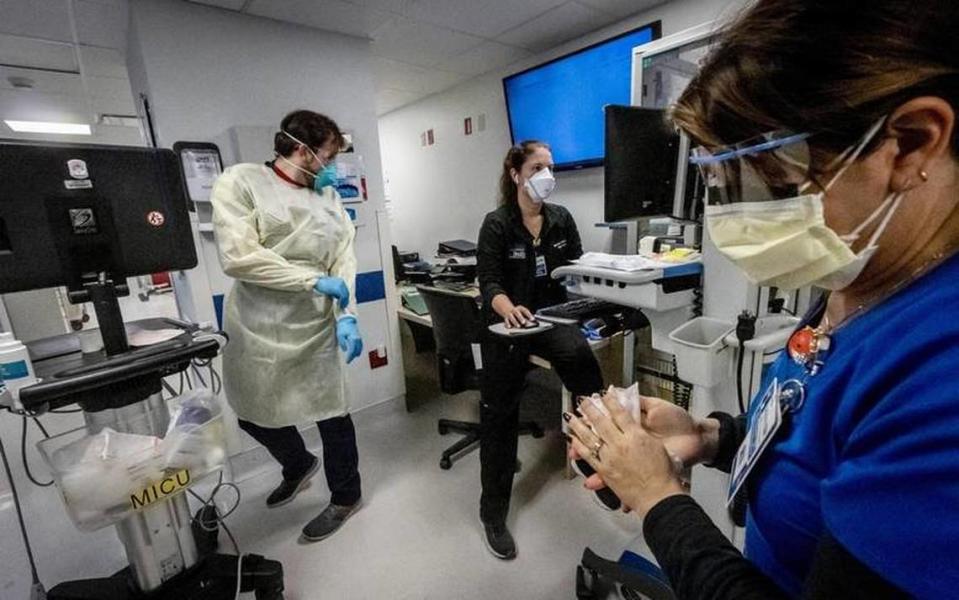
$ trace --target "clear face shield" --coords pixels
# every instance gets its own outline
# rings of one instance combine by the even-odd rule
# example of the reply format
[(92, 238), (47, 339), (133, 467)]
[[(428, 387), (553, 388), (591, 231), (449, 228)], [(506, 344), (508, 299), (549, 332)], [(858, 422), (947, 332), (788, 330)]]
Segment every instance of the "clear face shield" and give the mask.
[(814, 134), (782, 131), (768, 133), (735, 145), (712, 149), (700, 147), (693, 150), (689, 163), (698, 167), (706, 188), (706, 206), (725, 206), (743, 203), (764, 202), (796, 198), (804, 195), (826, 191), (845, 169), (857, 159), (885, 122), (884, 118), (874, 124), (858, 144), (849, 148), (838, 156), (812, 147), (809, 143)]
[(695, 148), (689, 162), (698, 167), (706, 189), (706, 206), (718, 206), (792, 198), (804, 194), (811, 180), (810, 168), (811, 162), (808, 140), (810, 134), (797, 134), (789, 132), (776, 132), (767, 134), (736, 145), (710, 150), (703, 147)]

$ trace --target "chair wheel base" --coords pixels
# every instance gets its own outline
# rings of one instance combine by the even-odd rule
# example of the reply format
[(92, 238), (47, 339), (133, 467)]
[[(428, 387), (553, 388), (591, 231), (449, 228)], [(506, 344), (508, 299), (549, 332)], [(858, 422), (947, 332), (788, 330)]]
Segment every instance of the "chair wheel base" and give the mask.
[(450, 470), (452, 467), (452, 462), (450, 459), (446, 458), (442, 458), (440, 462), (440, 468), (444, 470)]

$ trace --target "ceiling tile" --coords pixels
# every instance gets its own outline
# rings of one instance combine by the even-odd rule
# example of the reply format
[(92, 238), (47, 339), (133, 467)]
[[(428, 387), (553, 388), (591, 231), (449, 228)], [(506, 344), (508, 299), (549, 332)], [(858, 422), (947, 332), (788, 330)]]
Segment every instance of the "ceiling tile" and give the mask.
[(666, 3), (669, 0), (575, 0), (579, 3), (621, 18), (635, 14), (649, 9), (655, 6)]
[(467, 78), (462, 74), (435, 69), (422, 67), (376, 56), (373, 60), (374, 76), (377, 89), (392, 89), (419, 93), (423, 96), (436, 90), (452, 86)]
[[(48, 72), (5, 68), (0, 67), (0, 88), (7, 90), (16, 90), (24, 94), (46, 94), (69, 95), (82, 97), (85, 93), (81, 76), (74, 74), (52, 73)], [(33, 87), (27, 90), (15, 88), (9, 81), (9, 77), (24, 77), (30, 79)]]
[(371, 8), (364, 8), (339, 0), (254, 0), (245, 12), (255, 15), (361, 37), (372, 37), (375, 30), (391, 20), (391, 14)]
[(80, 46), (80, 53), (84, 74), (88, 76), (121, 78), (128, 79), (128, 72), (123, 53), (116, 49), (87, 46)]
[(92, 96), (101, 97), (120, 97), (127, 96), (132, 97), (132, 89), (129, 80), (124, 78), (100, 77), (87, 77), (86, 79), (88, 88)]
[(399, 60), (423, 66), (432, 66), (450, 55), (458, 54), (478, 45), (483, 41), (481, 38), (430, 25), (401, 18), (395, 18), (374, 32), (372, 48), (375, 55)]
[(478, 46), (470, 49), (458, 55), (452, 56), (438, 63), (436, 67), (449, 71), (472, 76), (476, 76), (532, 56), (530, 52), (524, 49), (494, 42), (484, 42)]
[(75, 10), (78, 37), (81, 44), (125, 50), (127, 39), (128, 10), (127, 5), (117, 6), (89, 0), (75, 0)]
[(534, 18), (562, 4), (567, 0), (477, 0), (458, 2), (447, 0), (418, 0), (413, 7), (412, 17), (418, 20), (485, 37), (493, 37)]
[(72, 37), (66, 0), (53, 1), (49, 0), (2, 0), (0, 4), (0, 32), (4, 33), (62, 41), (72, 41)]
[(81, 97), (56, 94), (34, 93), (34, 91), (15, 91), (0, 89), (0, 119), (18, 120), (57, 121), (76, 123), (92, 123), (93, 118), (87, 101)]
[(377, 114), (381, 115), (416, 101), (423, 96), (420, 93), (388, 88), (377, 91), (376, 105)]
[(96, 91), (92, 94), (90, 104), (93, 110), (97, 115), (104, 114), (112, 114), (129, 115), (136, 114), (136, 104), (128, 83), (127, 88), (116, 93), (106, 95), (102, 95)]
[(248, 0), (189, 0), (190, 2), (223, 8), (236, 11), (241, 10)]
[(525, 48), (533, 52), (545, 51), (589, 32), (616, 21), (616, 17), (576, 3), (570, 2), (551, 11), (498, 37), (498, 41), (511, 45)]
[(347, 0), (352, 4), (391, 13), (395, 15), (409, 16), (417, 0)]
[(49, 42), (0, 34), (0, 63), (32, 67), (74, 71), (78, 70), (75, 50), (72, 45), (58, 42)]

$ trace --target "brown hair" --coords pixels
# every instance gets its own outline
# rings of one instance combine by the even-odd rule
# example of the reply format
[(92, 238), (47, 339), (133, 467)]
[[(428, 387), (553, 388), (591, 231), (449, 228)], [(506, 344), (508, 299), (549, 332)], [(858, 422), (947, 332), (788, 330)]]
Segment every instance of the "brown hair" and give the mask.
[[(714, 147), (737, 143), (775, 129), (815, 133), (809, 144), (813, 150), (834, 155), (855, 143), (874, 123), (911, 98), (928, 95), (943, 98), (955, 108), (959, 107), (959, 5), (956, 0), (872, 0), (865, 2), (850, 0), (759, 0), (723, 31), (716, 47), (671, 112), (674, 122), (701, 144)], [(953, 138), (953, 150), (959, 155), (959, 134)]]
[(516, 204), (518, 200), (517, 198), (518, 188), (511, 175), (511, 170), (514, 169), (519, 172), (528, 158), (539, 148), (551, 149), (547, 143), (536, 140), (527, 140), (509, 149), (503, 163), (503, 169), (500, 180), (499, 193), (499, 205)]
[(281, 122), (279, 131), (275, 134), (274, 143), (274, 150), (279, 156), (288, 157), (296, 148), (299, 143), (283, 133), (285, 131), (315, 151), (331, 140), (335, 140), (336, 145), (339, 149), (344, 146), (345, 142), (341, 131), (336, 123), (327, 116), (308, 110), (296, 110), (286, 115)]

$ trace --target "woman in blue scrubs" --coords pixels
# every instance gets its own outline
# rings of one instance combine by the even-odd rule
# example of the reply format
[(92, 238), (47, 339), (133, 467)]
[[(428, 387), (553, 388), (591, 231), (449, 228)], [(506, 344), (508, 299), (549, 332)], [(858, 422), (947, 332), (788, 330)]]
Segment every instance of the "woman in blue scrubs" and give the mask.
[[(702, 171), (707, 188), (705, 223), (718, 249), (758, 284), (793, 289), (813, 286), (829, 292), (805, 319), (764, 381), (766, 389), (743, 417), (715, 413), (700, 421), (662, 401), (647, 399), (639, 424), (611, 401), (608, 416), (589, 406), (582, 420), (570, 415), (575, 452), (589, 461), (598, 473), (587, 485), (607, 485), (644, 519), (645, 538), (680, 598), (959, 598), (959, 157), (959, 35), (959, 4), (953, 0), (845, 2), (833, 0), (760, 0), (722, 33), (716, 47), (673, 111), (674, 122), (700, 145), (690, 161)], [(748, 506), (744, 557), (736, 550), (680, 486), (669, 456), (734, 472), (741, 479)], [(738, 451), (749, 430), (770, 441), (763, 452)]]

